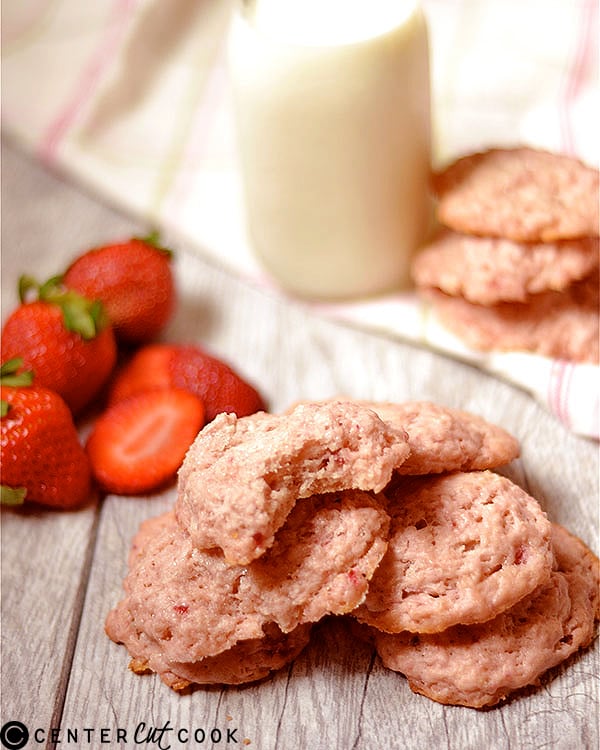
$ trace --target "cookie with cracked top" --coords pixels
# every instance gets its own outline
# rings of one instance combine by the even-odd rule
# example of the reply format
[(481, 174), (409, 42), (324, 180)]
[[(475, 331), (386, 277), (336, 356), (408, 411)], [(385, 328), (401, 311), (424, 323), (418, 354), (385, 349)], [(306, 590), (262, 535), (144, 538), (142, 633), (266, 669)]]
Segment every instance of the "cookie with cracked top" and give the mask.
[(246, 564), (259, 557), (272, 545), (277, 531), (283, 524), (298, 500), (315, 494), (353, 489), (380, 492), (389, 481), (395, 469), (403, 463), (410, 452), (406, 434), (402, 429), (387, 424), (371, 411), (349, 402), (304, 402), (284, 415), (258, 413), (241, 419), (232, 414), (221, 414), (201, 431), (188, 451), (179, 473), (178, 492), (175, 510), (178, 521), (190, 534), (193, 544), (200, 549), (221, 548), (231, 564)]

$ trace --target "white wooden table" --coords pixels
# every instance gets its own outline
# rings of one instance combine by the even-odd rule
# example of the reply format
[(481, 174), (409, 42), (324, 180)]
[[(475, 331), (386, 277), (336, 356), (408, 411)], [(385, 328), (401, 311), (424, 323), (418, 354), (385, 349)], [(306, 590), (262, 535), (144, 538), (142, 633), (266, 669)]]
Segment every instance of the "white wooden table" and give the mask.
[[(130, 541), (141, 520), (171, 506), (175, 490), (148, 498), (108, 497), (77, 512), (2, 509), (2, 683), (1, 724), (19, 720), (30, 730), (29, 747), (74, 748), (152, 747), (191, 748), (247, 746), (256, 750), (419, 750), (448, 748), (590, 750), (598, 749), (599, 651), (597, 645), (551, 673), (539, 688), (527, 690), (501, 707), (484, 711), (442, 706), (413, 694), (402, 676), (385, 670), (369, 648), (352, 643), (338, 620), (318, 625), (309, 648), (289, 667), (261, 685), (205, 688), (180, 696), (167, 688), (154, 676), (138, 677), (127, 670), (128, 654), (103, 634), (104, 617), (120, 596)], [(573, 436), (520, 391), (464, 365), (405, 344), (344, 327), (319, 318), (299, 304), (252, 288), (182, 248), (178, 248), (177, 270), (181, 302), (166, 336), (172, 340), (197, 341), (229, 361), (259, 385), (276, 411), (297, 400), (342, 394), (371, 399), (426, 399), (474, 411), (512, 431), (522, 442), (522, 457), (505, 472), (539, 499), (553, 521), (561, 522), (598, 552), (598, 444)], [(71, 257), (86, 248), (145, 228), (42, 169), (5, 143), (2, 152), (2, 320), (16, 303), (16, 279), (25, 270), (44, 278), (60, 270)]]

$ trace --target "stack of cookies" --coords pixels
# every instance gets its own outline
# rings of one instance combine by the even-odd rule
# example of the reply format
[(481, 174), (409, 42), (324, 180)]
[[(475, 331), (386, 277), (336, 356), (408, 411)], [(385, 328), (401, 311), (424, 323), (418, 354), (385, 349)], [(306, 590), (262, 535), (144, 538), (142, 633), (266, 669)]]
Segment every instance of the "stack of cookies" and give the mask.
[(434, 176), (431, 184), (438, 200), (437, 215), (441, 228), (431, 242), (416, 256), (411, 273), (418, 291), (432, 306), (441, 323), (474, 349), (485, 351), (528, 351), (554, 358), (597, 363), (599, 359), (599, 172), (575, 159), (535, 149), (524, 147), (511, 149), (494, 149), (462, 157)]
[(357, 634), (366, 635), (387, 667), (407, 675), (411, 688), (438, 701), (472, 706), (493, 705), (515, 690), (535, 682), (541, 674), (590, 642), (599, 612), (598, 561), (581, 541), (549, 521), (538, 502), (509, 480), (491, 471), (519, 456), (519, 444), (509, 433), (473, 414), (425, 402), (393, 403), (336, 400), (299, 403), (284, 414), (220, 415), (199, 433), (181, 468), (175, 508), (142, 524), (131, 549), (124, 597), (108, 615), (105, 629), (112, 640), (127, 646), (133, 672), (155, 671), (168, 686), (180, 691), (191, 684), (237, 684), (259, 680), (293, 660), (309, 641), (312, 624), (330, 615), (349, 617)]

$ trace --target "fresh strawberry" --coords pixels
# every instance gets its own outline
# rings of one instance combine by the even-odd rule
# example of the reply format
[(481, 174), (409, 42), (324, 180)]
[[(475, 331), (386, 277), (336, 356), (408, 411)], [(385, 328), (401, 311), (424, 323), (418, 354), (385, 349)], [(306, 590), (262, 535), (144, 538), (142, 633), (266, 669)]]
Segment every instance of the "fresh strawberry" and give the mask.
[(210, 421), (220, 412), (234, 412), (239, 418), (265, 409), (265, 404), (259, 392), (228, 365), (197, 346), (177, 344), (155, 344), (141, 348), (115, 377), (109, 395), (109, 402), (113, 403), (126, 396), (151, 388), (174, 387), (189, 391), (203, 400), (206, 412), (206, 421)]
[(60, 396), (47, 388), (31, 385), (31, 373), (23, 372), (16, 374), (23, 363), (19, 360), (13, 360), (3, 365), (0, 376), (2, 404), (0, 462), (2, 466), (2, 503), (16, 505), (25, 502), (34, 502), (57, 508), (73, 508), (85, 502), (90, 497), (91, 479), (90, 464), (75, 427), (71, 411)]
[(204, 423), (204, 406), (198, 398), (187, 392), (173, 389), (145, 390), (109, 407), (97, 420), (89, 436), (86, 447), (92, 466), (93, 473), (99, 485), (108, 492), (131, 495), (149, 492), (173, 480), (186, 452)]
[(136, 344), (144, 343), (154, 338), (162, 331), (174, 310), (176, 299), (176, 291), (171, 265), (171, 252), (158, 244), (155, 237), (151, 236), (145, 239), (137, 238), (92, 249), (77, 258), (64, 273), (64, 283), (69, 287), (88, 297), (101, 300), (114, 327), (118, 341)]
[[(6, 320), (2, 333), (1, 356), (3, 361), (21, 357), (26, 368), (34, 371), (36, 384), (56, 391), (66, 402), (74, 414), (78, 414), (96, 396), (107, 381), (116, 363), (117, 349), (113, 331), (98, 301), (92, 301), (64, 288), (57, 277), (40, 286), (28, 276), (20, 280), (21, 303)], [(33, 291), (38, 297), (28, 301)]]
[(220, 412), (234, 412), (239, 418), (265, 409), (265, 404), (260, 393), (223, 361), (210, 355), (198, 347), (182, 345), (178, 347), (170, 363), (170, 368), (173, 386), (187, 390), (201, 398), (205, 405), (207, 421), (211, 421)]
[(142, 391), (158, 388), (172, 388), (172, 380), (169, 364), (176, 350), (177, 346), (165, 344), (149, 344), (137, 350), (130, 360), (117, 371), (110, 388), (109, 395), (109, 404), (115, 403)]

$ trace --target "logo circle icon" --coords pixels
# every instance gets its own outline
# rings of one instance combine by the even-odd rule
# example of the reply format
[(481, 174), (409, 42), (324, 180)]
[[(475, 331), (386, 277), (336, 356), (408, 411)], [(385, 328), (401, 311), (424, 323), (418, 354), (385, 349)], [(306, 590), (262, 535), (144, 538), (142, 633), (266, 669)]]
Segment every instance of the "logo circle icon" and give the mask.
[(27, 744), (29, 737), (29, 732), (26, 726), (22, 723), (18, 721), (9, 721), (4, 724), (0, 730), (0, 742), (2, 746), (11, 750), (19, 750)]

